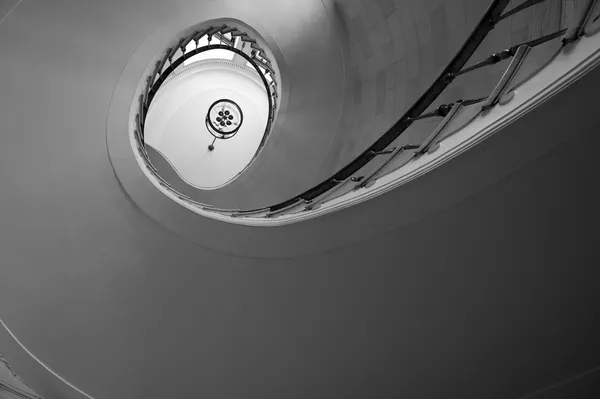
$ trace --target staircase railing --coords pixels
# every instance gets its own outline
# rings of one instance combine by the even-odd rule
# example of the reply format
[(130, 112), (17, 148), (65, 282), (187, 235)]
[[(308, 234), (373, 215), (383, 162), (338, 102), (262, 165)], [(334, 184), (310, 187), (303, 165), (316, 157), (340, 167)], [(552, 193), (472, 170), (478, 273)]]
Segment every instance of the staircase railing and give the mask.
[[(177, 40), (175, 45), (168, 48), (161, 59), (157, 61), (151, 74), (146, 78), (144, 88), (138, 99), (138, 110), (135, 118), (134, 135), (137, 145), (137, 151), (142, 157), (146, 167), (161, 184), (169, 190), (175, 192), (171, 185), (159, 175), (158, 170), (153, 166), (146, 149), (144, 132), (146, 117), (152, 102), (159, 90), (170, 77), (183, 66), (186, 61), (199, 54), (212, 50), (228, 50), (240, 56), (250, 63), (259, 76), (268, 95), (268, 111), (267, 124), (261, 141), (252, 159), (253, 161), (264, 146), (271, 132), (277, 109), (278, 99), (280, 95), (275, 70), (267, 52), (259, 43), (257, 39), (251, 37), (248, 33), (227, 24), (223, 24), (215, 27), (211, 26), (193, 32)], [(195, 41), (195, 47), (190, 49), (190, 44)], [(200, 46), (201, 41), (208, 44)]]
[[(392, 127), (357, 157), (332, 176), (314, 187), (286, 201), (265, 208), (247, 210), (231, 209), (220, 209), (207, 204), (200, 203), (177, 191), (161, 178), (151, 165), (146, 165), (166, 189), (183, 201), (200, 209), (237, 218), (271, 218), (314, 210), (326, 203), (354, 191), (372, 187), (378, 179), (406, 165), (425, 154), (436, 152), (440, 142), (465, 126), (477, 116), (500, 104), (508, 102), (514, 94), (514, 88), (525, 81), (541, 68), (538, 59), (528, 65), (528, 55), (549, 44), (554, 44), (559, 40), (557, 49), (576, 40), (586, 33), (594, 33), (600, 29), (600, 0), (562, 0), (563, 7), (569, 7), (567, 23), (563, 23), (557, 31), (510, 47), (494, 54), (470, 66), (465, 66), (483, 41), (499, 22), (547, 0), (528, 0), (506, 12), (510, 0), (493, 0), (482, 18), (458, 52), (428, 89)], [(481, 98), (459, 100), (448, 104), (442, 104), (431, 111), (427, 111), (455, 78), (506, 60), (511, 60), (500, 80), (488, 96)], [(440, 123), (421, 144), (393, 145), (397, 138), (413, 124), (429, 118), (441, 118)], [(556, 51), (547, 55), (547, 62), (555, 55)], [(142, 114), (144, 102), (140, 99), (140, 114)], [(151, 88), (148, 96), (150, 100), (155, 92)], [(138, 122), (138, 131), (142, 129)], [(374, 167), (374, 160), (378, 161)]]

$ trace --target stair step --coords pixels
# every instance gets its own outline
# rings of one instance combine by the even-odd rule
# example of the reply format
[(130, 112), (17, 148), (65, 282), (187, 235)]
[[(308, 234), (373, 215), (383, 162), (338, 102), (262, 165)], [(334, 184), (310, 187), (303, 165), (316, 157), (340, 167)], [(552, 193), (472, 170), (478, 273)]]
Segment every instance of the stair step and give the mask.
[(194, 37), (201, 31), (196, 31), (193, 33), (185, 39), (181, 47), (185, 54), (185, 50), (190, 42), (194, 40)]
[(235, 31), (238, 29), (234, 27), (226, 27), (225, 29), (221, 30), (221, 33), (224, 34), (230, 33)]
[(170, 53), (172, 49), (170, 48), (168, 48), (164, 57), (160, 62), (160, 64), (158, 68), (159, 74), (159, 75), (163, 73), (162, 72), (166, 63), (168, 60), (168, 56)]
[(206, 28), (197, 33), (193, 38), (193, 39), (196, 43), (208, 32), (212, 29), (214, 28), (210, 27), (208, 28)]
[(256, 64), (265, 69), (274, 76), (275, 74), (275, 72), (272, 67), (266, 64), (260, 60), (255, 57), (254, 56), (253, 60)]
[(252, 48), (261, 52), (264, 54), (266, 54), (265, 50), (259, 46), (259, 45), (255, 43), (251, 43), (251, 46)]
[(215, 35), (213, 34), (217, 33), (223, 29), (224, 29), (228, 26), (224, 25), (220, 25), (222, 26), (216, 27), (214, 28), (209, 31), (208, 31), (207, 35), (210, 36)]
[(181, 45), (184, 41), (184, 39), (180, 39), (180, 40), (177, 45), (172, 48), (170, 52), (168, 58), (170, 62), (177, 51), (178, 51)]

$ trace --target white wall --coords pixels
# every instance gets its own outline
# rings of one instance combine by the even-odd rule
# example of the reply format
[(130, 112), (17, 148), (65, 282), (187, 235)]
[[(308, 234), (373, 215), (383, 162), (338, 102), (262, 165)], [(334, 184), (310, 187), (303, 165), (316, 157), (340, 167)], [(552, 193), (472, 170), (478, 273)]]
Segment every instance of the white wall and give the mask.
[[(195, 187), (203, 189), (213, 189), (228, 183), (248, 165), (254, 156), (265, 133), (269, 110), (267, 93), (259, 78), (250, 78), (250, 72), (239, 66), (223, 61), (205, 61), (164, 85), (158, 93), (148, 113), (145, 128), (145, 140), (168, 160), (183, 180)], [(214, 138), (208, 131), (205, 124), (205, 118), (209, 108), (214, 102), (221, 99), (228, 99), (236, 102), (242, 110), (244, 119), (241, 128), (235, 136), (229, 139), (215, 141), (215, 151), (207, 150)]]

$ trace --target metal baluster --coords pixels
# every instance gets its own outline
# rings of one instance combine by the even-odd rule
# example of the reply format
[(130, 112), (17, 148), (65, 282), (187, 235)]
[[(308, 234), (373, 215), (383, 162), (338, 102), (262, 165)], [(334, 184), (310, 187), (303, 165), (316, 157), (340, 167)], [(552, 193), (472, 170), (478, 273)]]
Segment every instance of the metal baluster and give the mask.
[(531, 7), (535, 5), (543, 2), (547, 0), (528, 0), (523, 3), (519, 5), (499, 17), (496, 22), (497, 23), (519, 12)]

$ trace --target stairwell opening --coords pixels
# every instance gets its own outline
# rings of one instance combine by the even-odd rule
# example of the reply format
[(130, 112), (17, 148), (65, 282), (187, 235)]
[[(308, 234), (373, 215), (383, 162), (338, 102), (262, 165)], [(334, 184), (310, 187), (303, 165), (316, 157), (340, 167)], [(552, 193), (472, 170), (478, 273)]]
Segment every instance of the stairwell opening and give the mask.
[(141, 168), (149, 170), (158, 183), (180, 197), (186, 197), (175, 189), (167, 176), (177, 174), (178, 179), (195, 189), (214, 190), (229, 184), (242, 174), (257, 157), (269, 138), (278, 108), (281, 90), (278, 80), (278, 67), (265, 41), (250, 27), (236, 20), (218, 20), (204, 23), (186, 30), (168, 44), (148, 69), (150, 72), (140, 84), (141, 88), (135, 109), (135, 122), (132, 133), (136, 151), (141, 155)]

